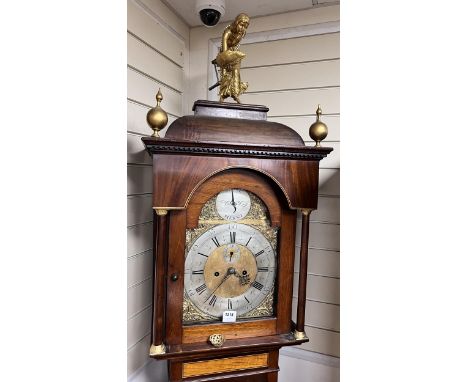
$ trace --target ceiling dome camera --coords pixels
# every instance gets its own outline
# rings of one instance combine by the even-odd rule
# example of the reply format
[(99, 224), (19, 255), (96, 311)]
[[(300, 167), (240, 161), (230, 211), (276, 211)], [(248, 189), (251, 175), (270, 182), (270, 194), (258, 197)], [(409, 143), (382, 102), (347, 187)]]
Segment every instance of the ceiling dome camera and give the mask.
[(197, 0), (196, 5), (196, 10), (199, 14), (201, 20), (205, 26), (212, 27), (218, 24), (219, 20), (225, 13), (225, 0)]

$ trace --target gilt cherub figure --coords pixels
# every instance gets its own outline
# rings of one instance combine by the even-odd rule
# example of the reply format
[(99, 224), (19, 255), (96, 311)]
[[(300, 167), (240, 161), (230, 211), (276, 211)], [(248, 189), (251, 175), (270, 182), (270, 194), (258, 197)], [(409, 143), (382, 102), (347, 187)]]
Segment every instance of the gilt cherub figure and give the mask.
[(248, 89), (248, 82), (241, 82), (240, 71), (241, 60), (245, 58), (245, 54), (239, 50), (239, 46), (240, 42), (245, 35), (250, 21), (249, 16), (241, 12), (232, 23), (225, 28), (222, 37), (221, 49), (214, 61), (220, 69), (220, 74), (221, 78), (219, 82), (220, 86), (219, 94), (221, 103), (228, 97), (232, 97), (237, 103), (241, 103), (239, 97), (243, 93)]

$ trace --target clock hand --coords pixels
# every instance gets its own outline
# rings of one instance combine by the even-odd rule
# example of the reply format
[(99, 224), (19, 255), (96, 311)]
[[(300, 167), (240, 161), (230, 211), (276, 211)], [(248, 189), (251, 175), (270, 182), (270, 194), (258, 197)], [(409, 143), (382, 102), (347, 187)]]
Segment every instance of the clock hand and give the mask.
[(208, 301), (208, 300), (216, 291), (231, 275), (236, 273), (235, 269), (233, 268), (229, 268), (226, 273), (226, 274), (218, 285), (213, 291), (207, 298), (204, 302)]
[(236, 211), (236, 204), (234, 198), (233, 190), (231, 190), (232, 197), (232, 201), (231, 204), (234, 208), (234, 214)]

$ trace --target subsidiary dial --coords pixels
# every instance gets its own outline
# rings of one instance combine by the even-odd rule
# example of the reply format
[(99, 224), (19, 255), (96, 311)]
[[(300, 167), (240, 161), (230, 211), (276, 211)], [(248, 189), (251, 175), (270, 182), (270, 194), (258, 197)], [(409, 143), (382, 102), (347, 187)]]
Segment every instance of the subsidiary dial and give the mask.
[(249, 196), (247, 192), (243, 190), (237, 189), (232, 189), (223, 191), (217, 195), (216, 200), (216, 208), (217, 212), (222, 218), (230, 221), (234, 221), (239, 220), (245, 217), (248, 213), (250, 209), (251, 205), (251, 201)]
[[(231, 263), (229, 264), (235, 263), (240, 259), (241, 249), (240, 245), (234, 244), (228, 244), (223, 248), (224, 259), (226, 263)], [(230, 234), (232, 235), (231, 231)]]

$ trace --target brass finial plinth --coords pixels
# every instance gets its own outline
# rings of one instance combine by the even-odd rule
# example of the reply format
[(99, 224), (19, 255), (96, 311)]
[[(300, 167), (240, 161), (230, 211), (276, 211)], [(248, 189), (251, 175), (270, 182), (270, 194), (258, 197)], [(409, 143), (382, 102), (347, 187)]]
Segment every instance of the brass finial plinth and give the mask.
[(308, 338), (305, 332), (302, 332), (295, 330), (293, 334), (295, 339), (298, 340), (308, 339)]
[(166, 348), (163, 342), (162, 344), (158, 345), (157, 346), (152, 344), (150, 348), (149, 355), (152, 356), (164, 354), (166, 353)]
[(152, 137), (159, 137), (159, 132), (167, 126), (168, 118), (167, 114), (160, 106), (160, 104), (163, 99), (163, 96), (159, 88), (156, 98), (157, 103), (155, 107), (150, 109), (147, 114), (147, 122), (153, 131)]
[(319, 120), (322, 113), (322, 111), (320, 107), (320, 105), (318, 105), (318, 107), (316, 111), (316, 122), (315, 122), (310, 126), (309, 133), (310, 137), (316, 142), (315, 147), (321, 147), (320, 142), (325, 139), (328, 134), (328, 128), (326, 124)]

